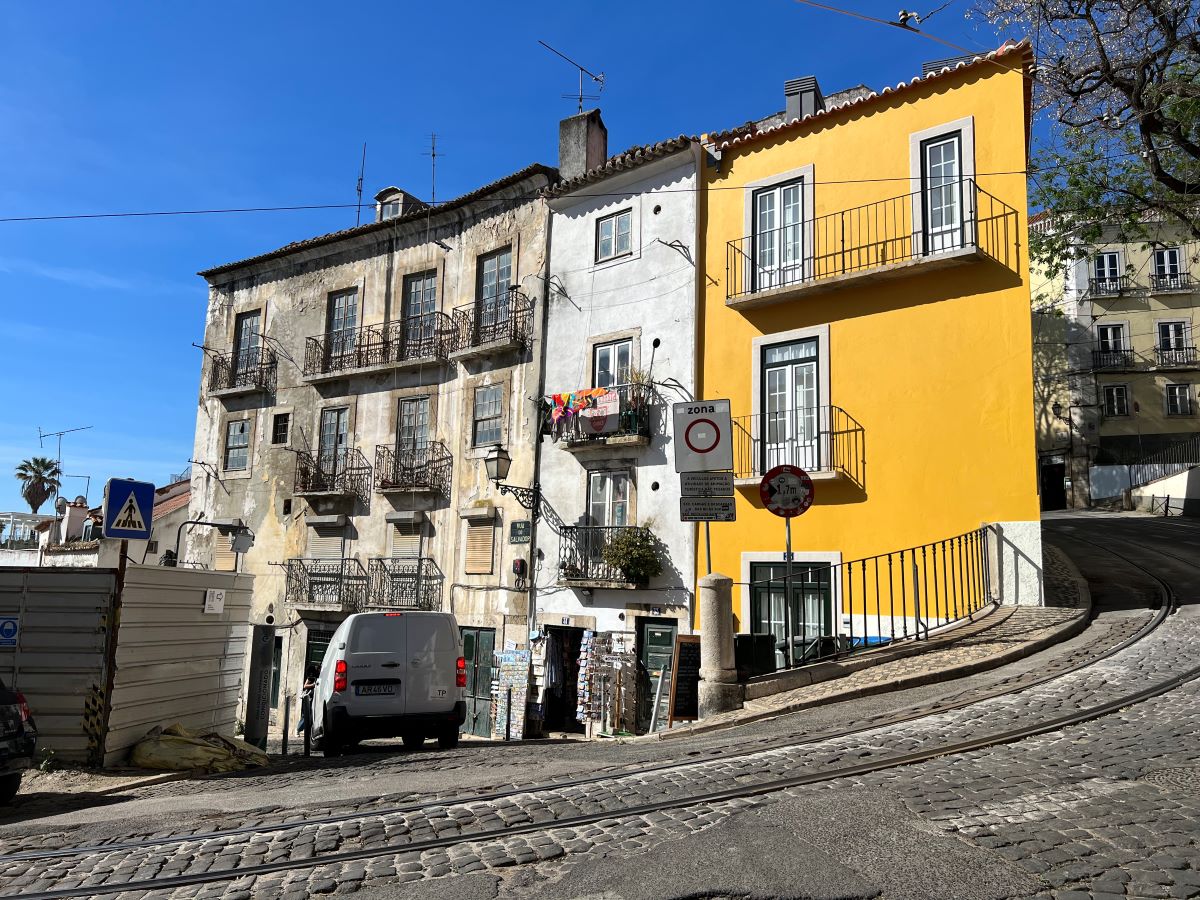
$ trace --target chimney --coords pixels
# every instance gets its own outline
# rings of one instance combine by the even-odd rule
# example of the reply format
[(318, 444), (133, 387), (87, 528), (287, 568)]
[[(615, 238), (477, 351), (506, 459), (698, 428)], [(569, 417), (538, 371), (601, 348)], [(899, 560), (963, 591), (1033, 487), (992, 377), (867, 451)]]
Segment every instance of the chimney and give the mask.
[(785, 82), (785, 120), (790, 121), (825, 110), (825, 102), (815, 76), (805, 76), (798, 78), (792, 79)]
[(560, 124), (559, 151), (559, 170), (561, 178), (568, 180), (579, 176), (591, 169), (601, 165), (607, 160), (607, 130), (602, 121), (599, 110), (591, 110), (562, 120)]

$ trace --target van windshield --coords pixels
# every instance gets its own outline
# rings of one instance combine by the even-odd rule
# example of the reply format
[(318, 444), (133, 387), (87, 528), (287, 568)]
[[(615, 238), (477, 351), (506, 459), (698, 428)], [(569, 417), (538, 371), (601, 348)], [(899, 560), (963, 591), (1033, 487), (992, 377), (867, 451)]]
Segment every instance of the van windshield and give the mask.
[(402, 616), (373, 616), (356, 622), (350, 649), (352, 653), (405, 652), (404, 644), (406, 623)]

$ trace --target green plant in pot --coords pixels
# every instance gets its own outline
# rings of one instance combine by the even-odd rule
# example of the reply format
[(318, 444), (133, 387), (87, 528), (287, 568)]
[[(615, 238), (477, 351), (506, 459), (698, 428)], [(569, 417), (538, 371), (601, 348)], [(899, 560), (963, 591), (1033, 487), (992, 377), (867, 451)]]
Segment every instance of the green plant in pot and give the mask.
[(631, 527), (617, 530), (605, 545), (602, 556), (606, 564), (621, 571), (626, 580), (632, 583), (642, 584), (661, 574), (663, 567), (660, 542), (648, 527)]

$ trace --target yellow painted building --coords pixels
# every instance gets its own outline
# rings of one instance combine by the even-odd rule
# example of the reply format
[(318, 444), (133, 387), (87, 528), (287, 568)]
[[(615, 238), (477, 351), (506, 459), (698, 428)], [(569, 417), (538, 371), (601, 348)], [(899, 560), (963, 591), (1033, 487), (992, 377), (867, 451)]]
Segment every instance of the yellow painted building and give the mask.
[[(1040, 602), (1041, 545), (1036, 477), (1025, 175), (1029, 125), (1028, 45), (1013, 43), (975, 60), (958, 61), (882, 93), (854, 90), (825, 100), (812, 77), (788, 82), (784, 115), (706, 138), (710, 154), (702, 189), (707, 279), (702, 302), (699, 397), (731, 399), (737, 522), (712, 525), (712, 570), (732, 576), (738, 631), (783, 635), (784, 522), (764, 508), (757, 488), (764, 471), (780, 463), (799, 465), (814, 478), (815, 503), (793, 523), (793, 635), (854, 646), (956, 617), (1002, 594), (1008, 602)], [(702, 536), (698, 572), (705, 572)]]

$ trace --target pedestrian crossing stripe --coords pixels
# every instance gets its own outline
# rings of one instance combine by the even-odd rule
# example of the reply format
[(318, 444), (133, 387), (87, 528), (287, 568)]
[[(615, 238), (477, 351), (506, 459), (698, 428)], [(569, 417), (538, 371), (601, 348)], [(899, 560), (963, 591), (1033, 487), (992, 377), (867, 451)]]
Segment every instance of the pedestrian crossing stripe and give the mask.
[(145, 519), (138, 505), (134, 494), (130, 493), (114, 520), (112, 525), (114, 529), (142, 531), (146, 530)]

